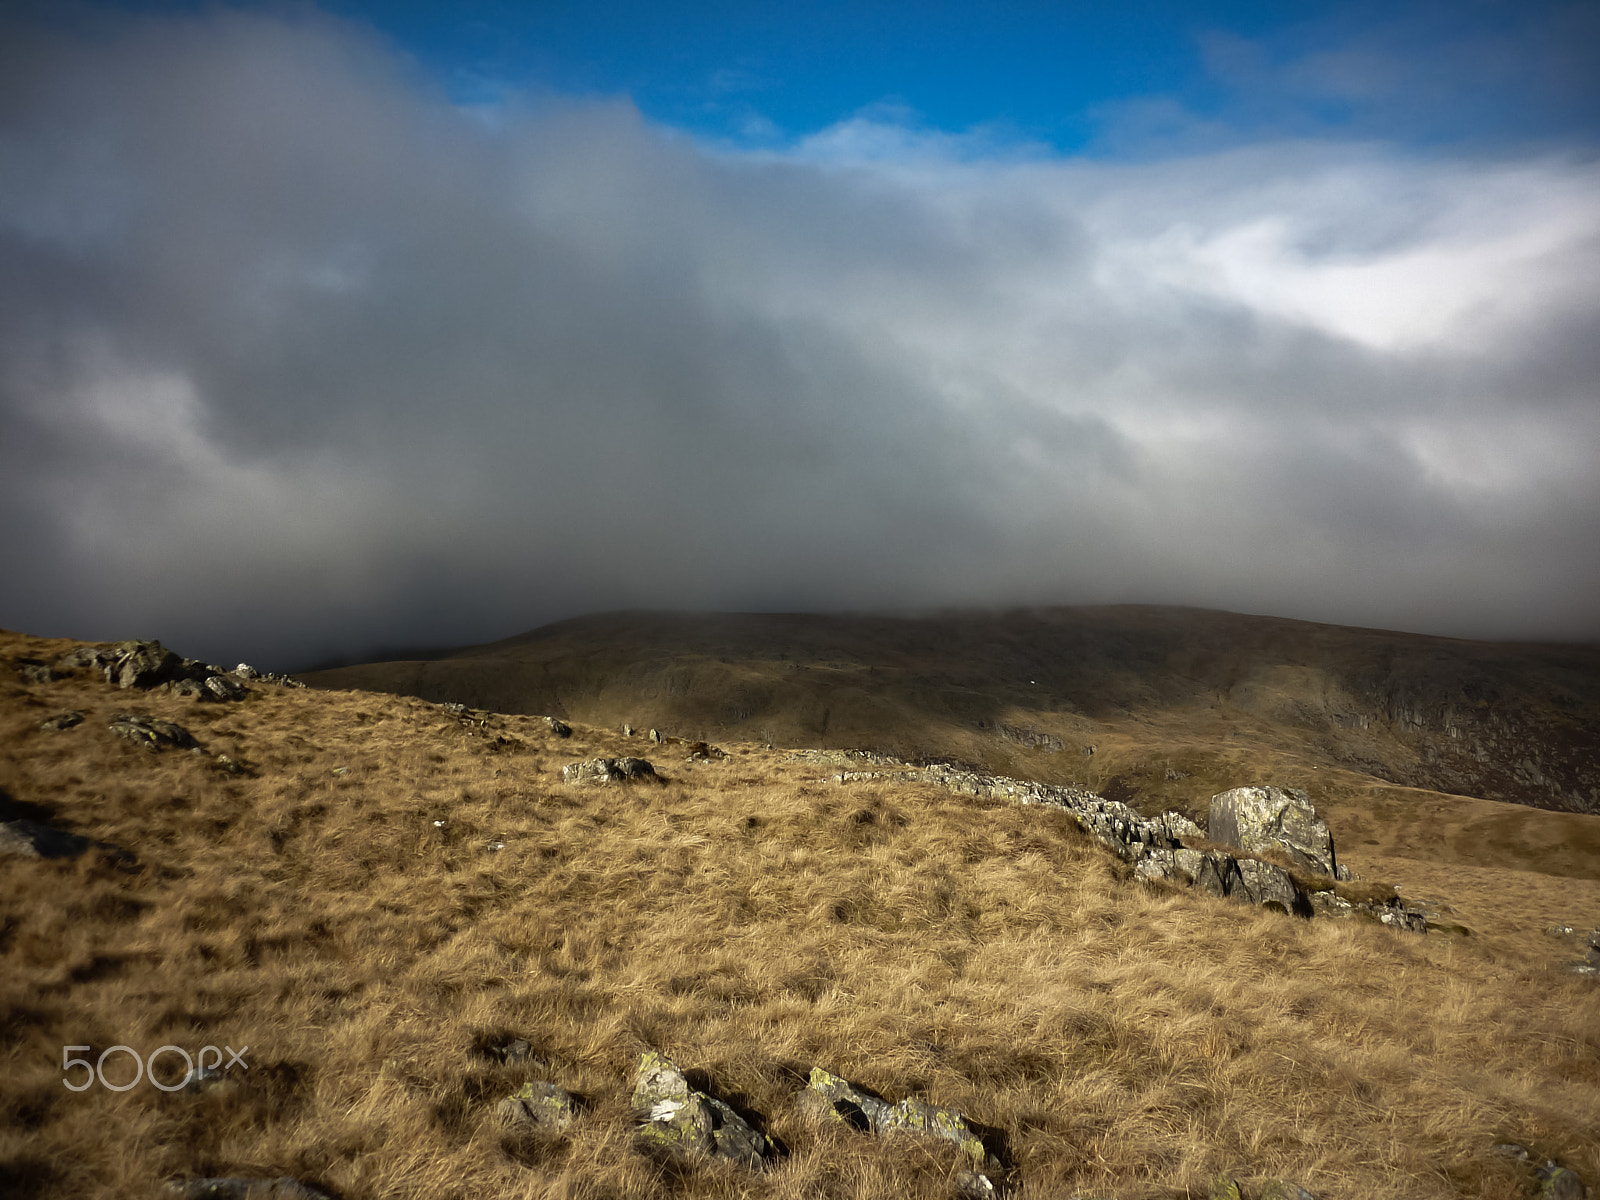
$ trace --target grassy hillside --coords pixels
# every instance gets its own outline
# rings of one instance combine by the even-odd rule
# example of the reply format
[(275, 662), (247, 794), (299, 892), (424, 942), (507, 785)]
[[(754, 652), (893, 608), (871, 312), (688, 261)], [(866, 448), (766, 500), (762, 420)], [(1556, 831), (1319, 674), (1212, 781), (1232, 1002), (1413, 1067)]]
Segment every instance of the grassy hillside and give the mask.
[(1393, 784), (1564, 810), (1600, 812), (1600, 647), (1499, 645), (1181, 608), (1124, 606), (903, 618), (741, 614), (618, 614), (570, 621), (435, 660), (374, 663), (303, 675), (314, 687), (357, 687), (523, 713), (552, 712), (599, 725), (633, 724), (691, 737), (757, 741), (782, 746), (876, 747), (907, 757), (950, 757), (1049, 782), (1074, 781), (1157, 805), (1180, 805), (1235, 772), (1237, 752), (1265, 758), (1278, 773), (1335, 767)]
[[(1354, 870), (1433, 904), (1455, 934), (1405, 935), (1368, 922), (1304, 921), (1139, 881), (1060, 813), (962, 798), (924, 784), (834, 783), (818, 767), (757, 742), (725, 744), (727, 759), (703, 762), (616, 732), (617, 713), (562, 740), (537, 716), (451, 712), (413, 697), (258, 685), (234, 704), (117, 690), (93, 675), (25, 682), (16, 659), (52, 661), (75, 644), (0, 634), (0, 819), (30, 818), (126, 849), (58, 859), (0, 858), (0, 1193), (41, 1197), (153, 1196), (163, 1178), (294, 1175), (338, 1197), (949, 1197), (959, 1161), (935, 1148), (810, 1126), (792, 1100), (817, 1065), (898, 1100), (912, 1095), (956, 1108), (983, 1127), (1015, 1196), (1204, 1197), (1212, 1174), (1291, 1178), (1325, 1199), (1529, 1196), (1532, 1168), (1492, 1152), (1512, 1140), (1600, 1181), (1600, 991), (1568, 970), (1574, 948), (1546, 925), (1600, 926), (1600, 817), (1495, 805), (1331, 772), (1319, 798)], [(657, 1159), (634, 1148), (629, 1073), (644, 1048), (661, 1050), (780, 1140), (787, 1151), (768, 1174)], [(200, 1095), (63, 1087), (62, 1046), (155, 1048), (246, 1045), (249, 1070)], [(517, 1135), (494, 1117), (497, 1100), (536, 1077), (584, 1096), (587, 1108), (567, 1135)], [(561, 783), (562, 764), (599, 754), (651, 757), (665, 782), (586, 789)], [(107, 728), (125, 710), (182, 722), (207, 753), (141, 750)], [(1284, 782), (1246, 747), (1228, 783)], [(529, 1042), (534, 1060), (502, 1065), (483, 1052), (515, 1038)], [(74, 708), (83, 724), (46, 731), (40, 721)]]

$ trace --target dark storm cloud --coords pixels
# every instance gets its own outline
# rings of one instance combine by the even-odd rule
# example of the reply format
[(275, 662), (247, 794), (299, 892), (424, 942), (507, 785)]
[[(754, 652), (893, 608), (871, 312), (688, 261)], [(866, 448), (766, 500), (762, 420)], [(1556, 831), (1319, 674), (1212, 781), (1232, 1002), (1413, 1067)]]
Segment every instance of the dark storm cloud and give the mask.
[(1409, 161), (1373, 149), (1285, 143), (1137, 166), (998, 157), (864, 115), (778, 156), (712, 152), (646, 123), (624, 102), (460, 110), (365, 36), (328, 22), (233, 15), (129, 22), (71, 40), (18, 29), (0, 41), (0, 526), (7, 562), (0, 617), (7, 626), (93, 637), (159, 635), (187, 652), (291, 662), (338, 648), (487, 638), (588, 609), (645, 606), (814, 608), (1151, 599), (1464, 634), (1596, 636), (1599, 410), (1593, 330), (1600, 315), (1600, 169), (1573, 156)]

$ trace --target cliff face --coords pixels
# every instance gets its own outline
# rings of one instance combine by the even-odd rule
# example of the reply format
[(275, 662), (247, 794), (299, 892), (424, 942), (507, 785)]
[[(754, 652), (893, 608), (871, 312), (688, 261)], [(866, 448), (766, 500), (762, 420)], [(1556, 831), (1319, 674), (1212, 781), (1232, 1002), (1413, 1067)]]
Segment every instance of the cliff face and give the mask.
[(620, 614), (569, 621), (437, 660), (370, 664), (302, 676), (315, 686), (370, 688), (515, 712), (553, 712), (599, 724), (627, 722), (697, 737), (767, 740), (786, 745), (877, 746), (905, 756), (959, 758), (1005, 773), (1077, 778), (1094, 746), (1112, 741), (1145, 748), (1254, 745), (1404, 785), (1547, 808), (1600, 813), (1600, 647), (1482, 643), (1188, 609), (1132, 606), (901, 618), (737, 614), (707, 615)]

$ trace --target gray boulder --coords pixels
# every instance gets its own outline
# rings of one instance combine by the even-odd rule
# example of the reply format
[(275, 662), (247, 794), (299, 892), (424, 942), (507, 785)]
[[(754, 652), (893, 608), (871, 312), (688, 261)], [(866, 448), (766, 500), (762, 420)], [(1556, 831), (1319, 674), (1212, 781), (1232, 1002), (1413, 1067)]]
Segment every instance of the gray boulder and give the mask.
[(502, 1122), (510, 1126), (549, 1132), (562, 1132), (576, 1120), (578, 1109), (576, 1098), (569, 1092), (552, 1083), (532, 1080), (501, 1102), (496, 1111)]
[(565, 784), (601, 784), (659, 778), (650, 762), (638, 758), (624, 757), (620, 758), (597, 758), (569, 764), (562, 768), (562, 779)]
[(116, 657), (116, 652), (104, 647), (82, 646), (60, 657), (54, 665), (54, 671), (59, 674), (70, 674), (86, 667), (95, 671), (103, 671)]
[[(796, 1107), (804, 1115), (821, 1124), (843, 1124), (883, 1137), (906, 1135), (933, 1138), (952, 1143), (980, 1169), (994, 1165), (981, 1140), (959, 1112), (910, 1098), (892, 1105), (867, 1093), (832, 1073), (813, 1067), (807, 1086), (796, 1098)], [(977, 1193), (994, 1185), (982, 1175), (970, 1182)]]
[(678, 1157), (716, 1159), (736, 1163), (752, 1170), (764, 1169), (775, 1151), (770, 1141), (722, 1101), (690, 1087), (683, 1073), (668, 1058), (649, 1050), (640, 1056), (632, 1100), (641, 1121), (638, 1137), (643, 1145)]
[(1239, 787), (1212, 797), (1208, 825), (1211, 840), (1251, 853), (1273, 850), (1284, 851), (1297, 866), (1311, 873), (1343, 878), (1336, 860), (1332, 836), (1325, 822), (1318, 816), (1305, 791), (1267, 786)]
[(1236, 863), (1240, 884), (1230, 895), (1261, 906), (1275, 908), (1286, 913), (1309, 912), (1309, 903), (1285, 870), (1273, 864), (1253, 859), (1238, 859)]
[(114, 651), (115, 657), (103, 667), (107, 680), (124, 689), (135, 688), (147, 689), (170, 679), (181, 667), (182, 661), (177, 655), (163, 647), (159, 641), (128, 641), (117, 644)]
[(32, 858), (61, 858), (76, 857), (86, 852), (92, 844), (89, 839), (30, 820), (23, 819), (0, 823), (0, 854), (14, 854)]
[(203, 682), (203, 686), (212, 698), (224, 701), (236, 701), (244, 698), (248, 690), (238, 679), (226, 674), (216, 673), (207, 676)]

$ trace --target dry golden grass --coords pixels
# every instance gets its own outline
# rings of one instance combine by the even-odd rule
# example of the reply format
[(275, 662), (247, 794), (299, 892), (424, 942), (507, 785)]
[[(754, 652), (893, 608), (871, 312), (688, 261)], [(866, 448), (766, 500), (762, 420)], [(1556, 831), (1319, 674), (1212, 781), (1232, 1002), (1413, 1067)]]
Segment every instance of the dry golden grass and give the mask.
[[(243, 704), (220, 705), (120, 692), (91, 677), (27, 686), (0, 672), (0, 788), (65, 828), (129, 848), (140, 861), (1, 859), (0, 1177), (20, 1196), (144, 1196), (175, 1175), (296, 1175), (342, 1197), (932, 1197), (949, 1195), (952, 1157), (805, 1126), (790, 1101), (816, 1064), (898, 1099), (911, 1094), (957, 1108), (988, 1129), (1023, 1197), (1202, 1195), (1212, 1173), (1290, 1177), (1326, 1198), (1525, 1196), (1528, 1170), (1491, 1153), (1496, 1140), (1515, 1140), (1600, 1184), (1600, 991), (1565, 972), (1559, 948), (1520, 918), (1493, 925), (1491, 909), (1600, 925), (1600, 884), (1441, 860), (1350, 855), (1358, 871), (1453, 900), (1472, 937), (1402, 935), (1372, 924), (1293, 919), (1137, 883), (1063, 814), (975, 801), (923, 786), (824, 783), (817, 768), (747, 744), (708, 764), (591, 727), (558, 741), (536, 717), (497, 717), (471, 730), (439, 707), (402, 697), (257, 687)], [(788, 1151), (769, 1174), (660, 1162), (633, 1150), (627, 1103), (633, 1059), (647, 1045), (665, 1052), (735, 1106), (760, 1115)], [(61, 1047), (128, 1045), (143, 1053), (167, 1044), (249, 1046), (242, 1084), (208, 1095), (65, 1090)], [(494, 1103), (526, 1078), (548, 1078), (584, 1096), (589, 1108), (570, 1137), (513, 1138), (494, 1121)], [(105, 727), (127, 709), (181, 721), (209, 749), (248, 764), (251, 777), (226, 775), (202, 756), (137, 750)], [(665, 785), (579, 789), (559, 783), (563, 762), (621, 752), (654, 758)], [(497, 1067), (474, 1049), (509, 1035), (528, 1039), (540, 1062)], [(5, 634), (0, 656), (53, 658), (73, 644)], [(87, 714), (81, 727), (44, 733), (37, 722), (68, 707)]]

